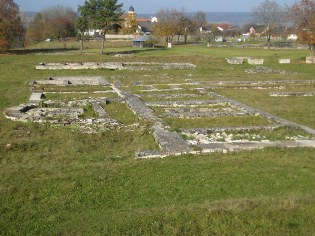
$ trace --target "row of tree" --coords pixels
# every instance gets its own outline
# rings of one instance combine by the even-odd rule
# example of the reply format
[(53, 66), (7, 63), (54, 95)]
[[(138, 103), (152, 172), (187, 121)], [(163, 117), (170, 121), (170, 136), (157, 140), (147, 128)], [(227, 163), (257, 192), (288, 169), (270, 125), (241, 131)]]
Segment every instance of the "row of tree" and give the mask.
[(23, 45), (24, 35), (24, 31), (21, 20), (19, 14), (19, 9), (16, 3), (13, 2), (13, 0), (0, 0), (0, 52), (3, 51), (7, 50), (11, 48), (18, 47)]
[[(84, 33), (90, 29), (99, 29), (102, 33), (102, 42), (101, 54), (104, 50), (105, 35), (110, 31), (119, 29), (122, 22), (121, 16), (123, 15), (122, 4), (118, 4), (116, 0), (85, 0), (84, 5), (78, 7), (78, 14), (70, 8), (64, 7), (56, 7), (44, 10), (38, 13), (25, 30), (20, 19), (19, 7), (12, 0), (0, 0), (0, 51), (4, 51), (16, 47), (22, 46), (25, 40), (28, 44), (40, 42), (48, 38), (57, 39), (68, 37), (73, 37), (77, 35), (83, 48)], [(315, 0), (300, 0), (292, 6), (285, 9), (277, 4), (276, 0), (266, 0), (257, 6), (254, 12), (256, 19), (264, 25), (264, 33), (267, 37), (269, 44), (271, 37), (279, 26), (284, 23), (284, 19), (290, 22), (290, 26), (293, 34), (294, 31), (304, 43), (308, 43), (314, 52), (315, 48)], [(202, 35), (200, 30), (207, 25), (206, 15), (202, 12), (198, 12), (192, 16), (188, 16), (182, 11), (175, 9), (161, 9), (157, 14), (159, 21), (155, 30), (155, 35), (161, 38), (165, 38), (169, 43), (176, 35), (179, 42), (180, 36), (184, 36), (184, 41), (186, 44), (188, 35), (195, 35), (197, 39), (203, 39), (209, 41), (213, 40), (219, 32), (214, 24), (208, 32)], [(131, 26), (137, 27), (136, 21)]]
[(47, 39), (59, 39), (67, 37), (74, 37), (76, 34), (75, 24), (77, 19), (76, 13), (69, 7), (64, 7), (59, 6), (51, 8), (42, 11), (36, 14), (33, 20), (28, 27), (26, 34), (26, 43), (31, 44), (41, 42)]
[[(286, 29), (287, 33), (295, 33), (301, 42), (309, 44), (313, 54), (315, 54), (315, 0), (300, 0), (292, 6), (281, 7), (275, 0), (265, 0), (254, 9), (254, 16), (256, 20), (264, 26), (263, 35), (267, 37), (268, 45), (270, 49), (271, 41), (271, 37), (279, 33), (279, 29)], [(197, 12), (194, 16), (189, 17), (182, 12), (175, 9), (161, 9), (158, 13), (159, 20), (160, 20), (156, 28), (155, 34), (166, 39), (167, 41), (171, 41), (174, 35), (178, 36), (178, 40), (181, 35), (184, 35), (184, 42), (187, 42), (187, 35), (191, 34), (195, 35), (197, 39), (202, 39), (209, 42), (214, 40), (220, 33), (216, 25), (211, 25), (210, 29), (206, 33), (200, 34), (199, 29), (206, 26), (207, 23), (205, 14), (202, 12)]]
[(186, 15), (183, 11), (180, 11), (176, 9), (161, 9), (157, 14), (159, 21), (157, 25), (155, 30), (155, 34), (160, 37), (165, 37), (166, 41), (171, 42), (174, 36), (177, 35), (177, 40), (179, 43), (180, 36), (184, 36), (184, 41), (186, 44), (188, 35), (193, 33), (200, 32), (200, 28), (205, 27), (207, 23), (206, 14), (202, 12), (198, 12), (194, 15), (190, 17)]
[[(279, 5), (276, 1), (272, 0), (265, 0), (254, 9), (254, 17), (265, 27), (263, 32), (267, 39), (268, 43), (268, 47), (270, 47), (271, 36), (277, 34), (284, 25), (290, 33), (296, 33), (301, 41), (309, 44), (313, 52), (314, 51), (315, 39), (315, 0), (301, 0), (290, 7), (287, 6), (283, 7)], [(288, 22), (292, 24), (286, 24), (285, 22)]]

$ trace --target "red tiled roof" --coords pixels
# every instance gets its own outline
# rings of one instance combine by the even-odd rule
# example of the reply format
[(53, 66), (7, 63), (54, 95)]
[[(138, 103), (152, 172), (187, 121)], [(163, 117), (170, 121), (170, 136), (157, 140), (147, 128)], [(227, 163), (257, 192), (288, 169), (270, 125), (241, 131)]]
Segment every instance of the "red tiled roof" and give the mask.
[(151, 18), (137, 18), (137, 20), (136, 18), (137, 22), (151, 22)]

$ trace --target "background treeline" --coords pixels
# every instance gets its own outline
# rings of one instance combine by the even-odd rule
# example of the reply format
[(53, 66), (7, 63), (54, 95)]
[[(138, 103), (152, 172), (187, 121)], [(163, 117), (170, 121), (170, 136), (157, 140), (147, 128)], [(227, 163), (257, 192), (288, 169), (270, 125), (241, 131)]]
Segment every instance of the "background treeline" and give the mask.
[(69, 7), (56, 6), (42, 11), (36, 14), (33, 20), (30, 24), (26, 32), (26, 36), (25, 40), (26, 44), (31, 44), (44, 41), (44, 40), (49, 39), (59, 40), (66, 37), (75, 37), (76, 34), (75, 25), (77, 17), (77, 14)]
[[(18, 5), (12, 0), (0, 0), (0, 51), (6, 51), (10, 49), (45, 41), (48, 39), (61, 41), (69, 37), (75, 37), (83, 43), (85, 32), (89, 30), (97, 29), (101, 30), (101, 37), (104, 45), (105, 33), (117, 33), (120, 28), (119, 33), (134, 33), (138, 28), (137, 22), (130, 22), (127, 30), (123, 17), (122, 4), (118, 4), (116, 0), (87, 0), (83, 5), (78, 8), (78, 13), (71, 8), (67, 7), (59, 6), (48, 8), (36, 14), (31, 21), (23, 24), (21, 19)], [(308, 44), (313, 54), (315, 54), (315, 0), (300, 0), (291, 6), (282, 7), (274, 0), (265, 0), (255, 8), (253, 13), (255, 21), (260, 24), (263, 28), (260, 35), (267, 38), (269, 48), (271, 38), (276, 35), (287, 34), (296, 34), (300, 42)], [(169, 42), (183, 38), (183, 43), (187, 42), (188, 35), (193, 37), (197, 41), (204, 41), (209, 42), (214, 41), (217, 36), (235, 36), (241, 34), (240, 29), (235, 27), (224, 31), (219, 31), (216, 24), (209, 24), (206, 19), (206, 14), (202, 12), (198, 12), (189, 17), (184, 11), (166, 8), (161, 9), (157, 12), (158, 22), (153, 33), (156, 37), (156, 40), (165, 40)]]

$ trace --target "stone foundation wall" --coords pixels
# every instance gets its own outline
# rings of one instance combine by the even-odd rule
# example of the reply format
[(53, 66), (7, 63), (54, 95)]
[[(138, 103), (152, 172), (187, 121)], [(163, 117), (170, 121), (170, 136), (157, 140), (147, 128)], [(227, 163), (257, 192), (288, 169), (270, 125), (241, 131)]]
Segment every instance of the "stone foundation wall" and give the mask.
[(291, 60), (289, 59), (279, 59), (279, 64), (290, 64), (291, 62)]
[(188, 63), (156, 63), (134, 62), (102, 62), (98, 63), (94, 62), (84, 62), (80, 63), (41, 63), (35, 66), (37, 70), (77, 70), (94, 69), (98, 69), (121, 70), (161, 70), (159, 69), (168, 70), (176, 70), (195, 69), (196, 65)]
[(229, 65), (230, 64), (243, 64), (244, 63), (244, 59), (240, 58), (228, 58), (226, 59)]
[(263, 65), (264, 63), (264, 59), (259, 59), (251, 58), (247, 60), (248, 64), (255, 65)]
[(315, 64), (315, 56), (311, 56), (313, 57), (307, 57), (306, 59), (306, 63), (309, 64)]

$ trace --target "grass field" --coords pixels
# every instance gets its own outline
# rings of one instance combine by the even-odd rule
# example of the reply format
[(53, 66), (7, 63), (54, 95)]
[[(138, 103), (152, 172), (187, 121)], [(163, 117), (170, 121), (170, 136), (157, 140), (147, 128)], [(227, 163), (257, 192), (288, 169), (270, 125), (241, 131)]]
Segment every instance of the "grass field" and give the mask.
[[(309, 51), (299, 50), (277, 50), (222, 48), (212, 48), (191, 45), (175, 47), (171, 50), (161, 49), (147, 50), (143, 49), (126, 58), (118, 58), (108, 55), (89, 54), (79, 55), (77, 50), (70, 50), (63, 54), (50, 53), (52, 49), (39, 52), (30, 50), (21, 55), (0, 55), (0, 235), (98, 235), (306, 235), (313, 235), (315, 231), (315, 150), (311, 148), (270, 148), (259, 150), (229, 153), (214, 153), (202, 155), (186, 155), (150, 160), (134, 160), (135, 152), (157, 149), (150, 126), (143, 123), (142, 128), (136, 128), (132, 131), (122, 130), (110, 130), (95, 134), (82, 134), (74, 127), (68, 127), (15, 122), (6, 119), (3, 113), (5, 109), (28, 101), (31, 92), (26, 84), (30, 80), (40, 80), (52, 76), (103, 76), (111, 82), (120, 82), (125, 90), (139, 91), (140, 86), (134, 86), (136, 81), (146, 84), (160, 84), (163, 89), (167, 83), (184, 83), (186, 79), (205, 82), (220, 80), (230, 81), (277, 80), (314, 80), (315, 66), (303, 63)], [(273, 90), (240, 89), (216, 89), (215, 92), (292, 121), (315, 128), (314, 111), (314, 97), (271, 97), (267, 94)], [(198, 69), (191, 71), (121, 71), (99, 70), (65, 71), (35, 71), (35, 64), (42, 62), (81, 62), (85, 61), (135, 61), (158, 62), (187, 62), (196, 64)], [(249, 74), (244, 72), (252, 65), (228, 65), (224, 59), (231, 56), (251, 56), (265, 59), (265, 66), (297, 73), (289, 74)], [(123, 103), (116, 106), (110, 104), (107, 111), (118, 120), (126, 125), (141, 122)], [(234, 122), (238, 124), (266, 124), (264, 119), (254, 118), (246, 121), (241, 118), (227, 118), (214, 121), (203, 119), (196, 124), (229, 125)], [(195, 125), (190, 121), (169, 119), (173, 129)], [(279, 58), (291, 58), (292, 64), (283, 66), (277, 63)], [(128, 47), (112, 48), (111, 51), (129, 51), (134, 49)], [(299, 91), (314, 91), (313, 87), (307, 87)], [(68, 99), (68, 94), (61, 98)], [(194, 93), (187, 89), (186, 93)]]

